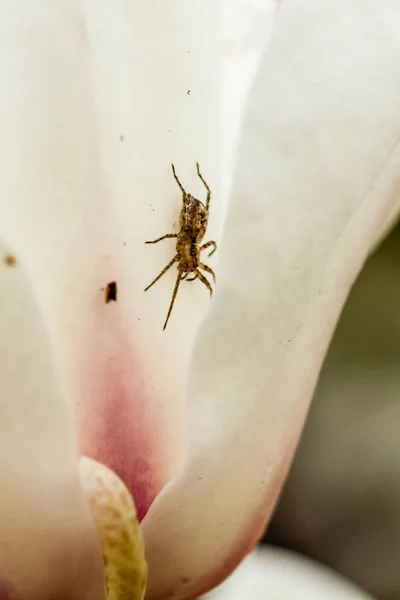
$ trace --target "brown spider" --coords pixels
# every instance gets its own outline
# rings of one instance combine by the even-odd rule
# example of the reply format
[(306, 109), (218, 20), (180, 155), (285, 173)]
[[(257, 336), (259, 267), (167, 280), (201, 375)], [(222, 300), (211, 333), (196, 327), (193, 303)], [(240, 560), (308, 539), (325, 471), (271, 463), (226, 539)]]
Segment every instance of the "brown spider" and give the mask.
[[(185, 191), (176, 174), (173, 163), (172, 168), (174, 177), (183, 195), (183, 204), (180, 215), (180, 229), (178, 233), (165, 235), (152, 241), (146, 241), (145, 244), (153, 244), (168, 238), (177, 238), (176, 249), (176, 255), (154, 280), (146, 287), (144, 292), (150, 288), (167, 272), (174, 263), (178, 262), (178, 273), (171, 301), (163, 329), (165, 330), (173, 307), (181, 280), (192, 281), (197, 278), (208, 288), (211, 296), (213, 291), (210, 283), (199, 269), (203, 270), (211, 274), (215, 284), (216, 278), (212, 269), (200, 261), (200, 251), (213, 246), (210, 256), (215, 252), (217, 246), (215, 241), (211, 241), (199, 246), (206, 232), (208, 222), (211, 191), (200, 172), (199, 164), (196, 163), (198, 175), (207, 190), (207, 196), (206, 205)], [(195, 275), (188, 279), (190, 272)]]

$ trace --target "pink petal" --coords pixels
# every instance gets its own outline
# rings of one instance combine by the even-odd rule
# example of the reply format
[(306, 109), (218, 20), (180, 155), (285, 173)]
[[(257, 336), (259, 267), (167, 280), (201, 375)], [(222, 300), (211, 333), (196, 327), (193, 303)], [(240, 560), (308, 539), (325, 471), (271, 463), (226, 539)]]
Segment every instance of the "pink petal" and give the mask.
[(279, 23), (260, 70), (251, 99), (233, 190), (233, 198), (222, 246), (218, 293), (194, 351), (189, 388), (189, 456), (182, 473), (157, 499), (143, 522), (149, 566), (149, 600), (195, 597), (220, 582), (256, 543), (271, 513), (301, 429), (324, 355), (341, 309), (352, 284), (372, 246), (399, 209), (400, 159), (400, 114), (397, 106), (400, 95), (400, 36), (400, 9), (397, 2), (338, 2), (288, 0), (282, 4)]

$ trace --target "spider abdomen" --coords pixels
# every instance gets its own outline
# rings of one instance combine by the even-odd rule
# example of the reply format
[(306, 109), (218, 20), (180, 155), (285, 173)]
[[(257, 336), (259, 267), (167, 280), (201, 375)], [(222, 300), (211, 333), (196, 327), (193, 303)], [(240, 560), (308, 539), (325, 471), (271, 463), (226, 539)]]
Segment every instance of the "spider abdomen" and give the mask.
[(186, 235), (178, 235), (178, 238), (176, 247), (177, 253), (179, 256), (179, 268), (187, 272), (192, 271), (197, 268), (200, 262), (200, 253), (199, 246), (191, 241), (187, 239)]

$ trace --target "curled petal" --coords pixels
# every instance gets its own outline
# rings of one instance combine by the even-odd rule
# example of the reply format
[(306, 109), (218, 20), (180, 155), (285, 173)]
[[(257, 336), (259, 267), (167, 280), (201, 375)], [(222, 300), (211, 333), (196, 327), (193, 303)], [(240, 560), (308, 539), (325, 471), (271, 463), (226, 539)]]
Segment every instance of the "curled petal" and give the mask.
[(0, 250), (0, 294), (1, 300), (0, 323), (0, 379), (1, 383), (0, 458), (0, 599), (5, 600), (50, 600), (55, 598), (65, 600), (101, 600), (104, 596), (104, 579), (101, 552), (87, 501), (82, 492), (78, 474), (72, 416), (56, 376), (43, 321), (34, 298), (23, 266), (13, 251), (2, 246)]
[[(396, 1), (345, 2), (287, 0), (281, 6), (278, 24), (257, 76), (249, 105), (220, 259), (221, 274), (215, 301), (199, 336), (193, 356), (189, 392), (189, 454), (183, 473), (158, 496), (144, 522), (149, 574), (148, 597), (152, 600), (167, 598), (181, 599), (195, 596), (220, 582), (256, 543), (274, 506), (302, 427), (326, 349), (347, 294), (377, 237), (399, 211), (400, 157), (400, 116), (398, 108), (400, 93), (399, 35), (400, 9)], [(168, 554), (168, 570), (163, 566)]]

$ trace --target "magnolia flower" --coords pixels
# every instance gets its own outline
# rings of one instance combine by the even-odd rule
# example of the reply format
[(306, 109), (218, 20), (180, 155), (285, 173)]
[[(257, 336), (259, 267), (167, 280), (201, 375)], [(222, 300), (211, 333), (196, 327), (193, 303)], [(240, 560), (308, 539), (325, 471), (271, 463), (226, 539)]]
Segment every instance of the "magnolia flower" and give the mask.
[[(0, 376), (3, 388), (0, 465), (0, 597), (104, 599), (103, 558), (89, 502), (93, 509), (106, 558), (115, 551), (107, 526), (118, 521), (117, 539), (133, 551), (118, 573), (129, 580), (130, 566), (143, 576), (140, 535), (127, 505), (126, 487), (137, 506), (148, 566), (147, 598), (153, 600), (193, 598), (219, 584), (255, 545), (268, 520), (290, 464), (329, 340), (346, 297), (368, 254), (398, 213), (400, 202), (396, 192), (400, 176), (398, 35), (400, 14), (396, 1), (284, 0), (271, 41), (266, 44), (277, 3), (267, 0), (222, 4), (212, 0), (167, 2), (6, 0), (1, 1), (0, 111), (3, 151), (0, 163), (0, 235), (9, 258), (1, 273), (2, 329)], [(202, 199), (205, 191), (194, 170), (197, 161), (212, 191), (208, 239), (217, 239), (217, 291), (210, 307), (206, 289), (198, 282), (182, 285), (166, 332), (161, 331), (175, 279), (171, 271), (145, 295), (143, 289), (174, 255), (173, 239), (148, 247), (143, 242), (176, 230), (181, 197), (170, 170), (172, 161), (187, 191)], [(117, 281), (117, 301), (105, 303), (105, 287)], [(221, 73), (223, 77), (222, 112), (219, 105)]]

